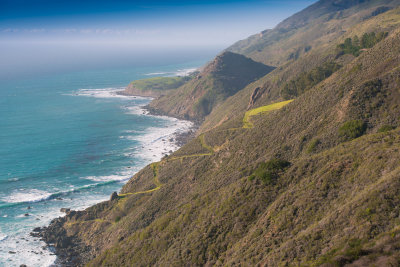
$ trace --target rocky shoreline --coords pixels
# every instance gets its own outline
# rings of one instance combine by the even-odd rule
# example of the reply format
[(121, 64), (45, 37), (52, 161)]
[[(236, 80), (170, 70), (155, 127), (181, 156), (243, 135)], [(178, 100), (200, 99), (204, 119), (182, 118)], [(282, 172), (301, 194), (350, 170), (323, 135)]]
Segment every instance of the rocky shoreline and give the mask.
[(57, 255), (57, 259), (54, 263), (55, 266), (63, 266), (68, 267), (77, 266), (81, 266), (85, 263), (85, 259), (91, 259), (90, 254), (91, 248), (82, 243), (78, 238), (68, 235), (62, 225), (74, 217), (80, 217), (78, 216), (84, 212), (82, 211), (68, 211), (66, 216), (57, 218), (52, 220), (49, 226), (43, 227), (37, 227), (31, 232), (31, 236), (40, 238), (47, 244), (47, 248), (53, 252)]
[[(63, 226), (66, 223), (75, 221), (83, 216), (87, 215), (86, 210), (80, 211), (75, 211), (68, 208), (62, 208), (61, 211), (67, 214), (63, 217), (59, 217), (52, 220), (48, 226), (34, 228), (30, 235), (34, 237), (40, 238), (47, 244), (47, 248), (55, 254), (57, 258), (54, 264), (56, 266), (70, 267), (74, 266), (82, 266), (93, 258), (94, 252), (93, 248), (83, 243), (79, 238), (67, 233)], [(193, 121), (193, 126), (186, 132), (176, 133), (173, 142), (179, 147), (181, 147), (195, 137), (200, 124), (199, 122)], [(171, 117), (170, 115), (146, 106), (144, 108), (148, 111), (150, 115)], [(101, 202), (106, 205), (114, 200), (117, 193), (115, 192), (110, 195), (110, 201)], [(116, 94), (127, 95), (121, 93), (122, 91)]]
[[(174, 117), (180, 120), (185, 120), (189, 121), (193, 123), (193, 125), (189, 130), (189, 131), (181, 133), (176, 133), (174, 143), (179, 147), (181, 147), (196, 136), (196, 133), (199, 128), (202, 122), (194, 120), (190, 120), (185, 118)], [(159, 116), (175, 117), (167, 113), (161, 111), (150, 107), (149, 105), (148, 105), (144, 107), (145, 110), (149, 112), (150, 115)]]
[[(182, 118), (174, 117), (181, 120), (188, 120), (192, 122), (193, 124), (189, 131), (182, 133), (176, 133), (174, 140), (175, 144), (179, 147), (180, 147), (187, 143), (187, 142), (195, 137), (196, 133), (199, 128), (201, 124), (201, 121), (191, 120), (190, 120), (186, 118)], [(151, 108), (149, 104), (143, 107), (150, 115), (159, 116), (175, 117), (170, 114), (169, 114), (157, 109)], [(117, 94), (120, 95), (124, 96), (143, 97), (148, 97), (153, 99), (151, 100), (153, 100), (159, 96), (152, 96), (144, 94), (133, 94), (126, 90), (122, 90), (124, 91), (118, 91)]]

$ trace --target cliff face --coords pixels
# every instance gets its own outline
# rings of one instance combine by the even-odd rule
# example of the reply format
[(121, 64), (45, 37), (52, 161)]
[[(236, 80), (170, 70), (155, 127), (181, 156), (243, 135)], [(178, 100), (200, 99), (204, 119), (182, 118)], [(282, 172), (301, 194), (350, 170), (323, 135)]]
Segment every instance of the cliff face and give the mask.
[[(345, 18), (336, 17), (328, 22), (334, 26), (346, 22), (348, 27), (346, 32), (334, 27), (336, 39), (331, 39), (332, 32), (319, 36), (321, 43), (296, 59), (287, 60), (273, 71), (242, 89), (234, 89), (229, 97), (213, 108), (203, 124), (201, 133), (175, 153), (143, 169), (125, 185), (118, 196), (80, 212), (73, 212), (55, 222), (41, 234), (50, 242), (55, 243), (59, 251), (67, 251), (78, 244), (84, 253), (74, 257), (91, 266), (253, 266), (257, 265), (272, 266), (300, 265), (305, 266), (398, 266), (400, 262), (400, 129), (400, 9), (393, 9), (362, 20), (357, 19), (377, 9), (379, 4), (395, 3), (391, 1), (354, 1), (354, 5), (345, 6), (349, 15)], [(226, 74), (225, 85), (232, 81), (232, 73), (236, 73), (237, 66), (220, 62), (229, 62), (223, 57), (238, 56), (227, 54), (208, 65), (201, 75), (173, 92), (181, 92), (187, 101), (199, 99), (194, 88), (202, 92), (204, 83), (199, 82), (203, 77)], [(355, 40), (364, 38), (373, 44), (368, 48), (361, 48)], [(291, 92), (292, 101), (283, 101), (282, 92)], [(319, 1), (322, 7), (344, 1)], [(220, 89), (215, 87), (214, 91), (226, 93), (230, 87)], [(372, 31), (385, 37), (372, 39)], [(60, 233), (60, 237), (54, 239), (54, 233)], [(295, 35), (305, 32), (300, 28)]]

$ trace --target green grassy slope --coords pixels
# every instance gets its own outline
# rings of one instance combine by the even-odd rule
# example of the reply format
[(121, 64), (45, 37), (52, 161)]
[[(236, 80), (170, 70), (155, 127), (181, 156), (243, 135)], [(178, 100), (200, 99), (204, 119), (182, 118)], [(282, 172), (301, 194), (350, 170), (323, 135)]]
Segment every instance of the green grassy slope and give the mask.
[[(83, 258), (91, 266), (340, 266), (348, 264), (355, 266), (398, 266), (400, 262), (400, 89), (400, 10), (392, 10), (355, 24), (338, 39), (313, 50), (308, 54), (283, 65), (226, 100), (210, 114), (205, 122), (222, 110), (227, 119), (218, 119), (209, 127), (204, 127), (202, 134), (157, 164), (157, 174), (153, 163), (135, 175), (123, 188), (119, 198), (96, 205), (84, 211), (68, 215), (54, 226), (62, 229), (68, 237), (78, 239), (90, 252)], [(244, 117), (264, 110), (265, 105), (279, 101), (282, 85), (319, 65), (332, 60), (341, 64), (341, 68), (327, 78), (298, 94), (294, 101), (278, 105), (280, 109), (250, 117), (252, 127), (243, 127)], [(347, 55), (336, 57), (335, 47), (349, 36), (359, 35), (371, 29), (390, 31), (389, 36), (356, 57)], [(254, 95), (254, 89), (264, 85), (266, 89), (264, 93)]]
[(250, 120), (251, 117), (257, 115), (261, 114), (261, 115), (267, 112), (280, 109), (286, 105), (292, 102), (294, 100), (288, 100), (286, 101), (280, 102), (265, 106), (261, 106), (261, 107), (250, 110), (245, 113), (243, 120), (243, 127), (246, 128), (252, 128), (255, 126), (254, 125)]
[(154, 97), (158, 97), (167, 93), (167, 91), (175, 89), (181, 86), (190, 80), (194, 76), (190, 75), (191, 76), (177, 77), (155, 77), (146, 79), (136, 80), (130, 83), (127, 88), (120, 93), (127, 95), (149, 96)]

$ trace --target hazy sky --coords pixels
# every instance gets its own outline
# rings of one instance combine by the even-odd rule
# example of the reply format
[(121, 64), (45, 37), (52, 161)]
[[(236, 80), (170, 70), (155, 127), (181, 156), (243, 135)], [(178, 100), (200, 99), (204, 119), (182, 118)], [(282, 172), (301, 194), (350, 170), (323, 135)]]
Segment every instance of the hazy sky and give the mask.
[(83, 55), (84, 60), (99, 59), (99, 55), (114, 57), (116, 53), (123, 54), (132, 48), (136, 51), (151, 51), (165, 49), (166, 53), (175, 49), (220, 51), (235, 42), (248, 36), (274, 26), (281, 21), (292, 14), (301, 10), (316, 1), (312, 0), (219, 0), (211, 1), (207, 0), (165, 1), (144, 0), (140, 1), (112, 0), (0, 0), (0, 58), (0, 71), (4, 71), (6, 60), (9, 70), (21, 68), (21, 62), (29, 62), (41, 59), (44, 64), (51, 64), (51, 59), (63, 60), (67, 58), (71, 61), (71, 55)]
[(138, 44), (193, 45), (227, 45), (255, 33), (274, 26), (283, 19), (316, 1), (308, 0), (257, 0), (237, 1), (217, 0), (213, 1), (205, 0), (167, 1), (89, 0), (0, 0), (0, 21), (1, 39), (10, 41), (22, 39), (32, 41), (61, 42), (67, 41), (74, 42), (87, 42), (100, 40), (106, 43), (118, 43), (122, 41)]

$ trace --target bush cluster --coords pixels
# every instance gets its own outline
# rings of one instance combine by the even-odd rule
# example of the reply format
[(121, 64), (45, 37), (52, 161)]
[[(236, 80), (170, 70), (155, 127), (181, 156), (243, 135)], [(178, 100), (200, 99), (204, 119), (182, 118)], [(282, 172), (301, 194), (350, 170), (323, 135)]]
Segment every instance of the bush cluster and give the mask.
[(343, 124), (339, 129), (339, 135), (345, 140), (351, 140), (361, 136), (365, 133), (367, 127), (366, 123), (361, 120), (351, 120), (353, 121), (348, 121)]
[(271, 159), (271, 160), (261, 163), (251, 176), (249, 178), (250, 180), (254, 180), (256, 178), (260, 180), (265, 184), (273, 184), (283, 170), (290, 165), (290, 162), (280, 159)]
[(312, 71), (302, 73), (299, 77), (284, 84), (281, 90), (281, 94), (283, 98), (288, 99), (292, 99), (292, 98), (300, 95), (311, 88), (332, 75), (332, 74), (342, 67), (340, 65), (334, 62), (327, 62), (322, 65), (311, 70)]
[(361, 39), (357, 36), (356, 36), (352, 38), (347, 38), (344, 43), (338, 45), (337, 48), (338, 52), (338, 56), (346, 54), (351, 54), (355, 56), (359, 56), (361, 52), (361, 49), (371, 48), (376, 44), (388, 36), (388, 32), (380, 32), (376, 34), (375, 32), (370, 32), (372, 33), (365, 33), (361, 38)]
[(313, 139), (310, 143), (306, 151), (306, 152), (310, 154), (311, 153), (312, 153), (321, 142), (319, 139)]

